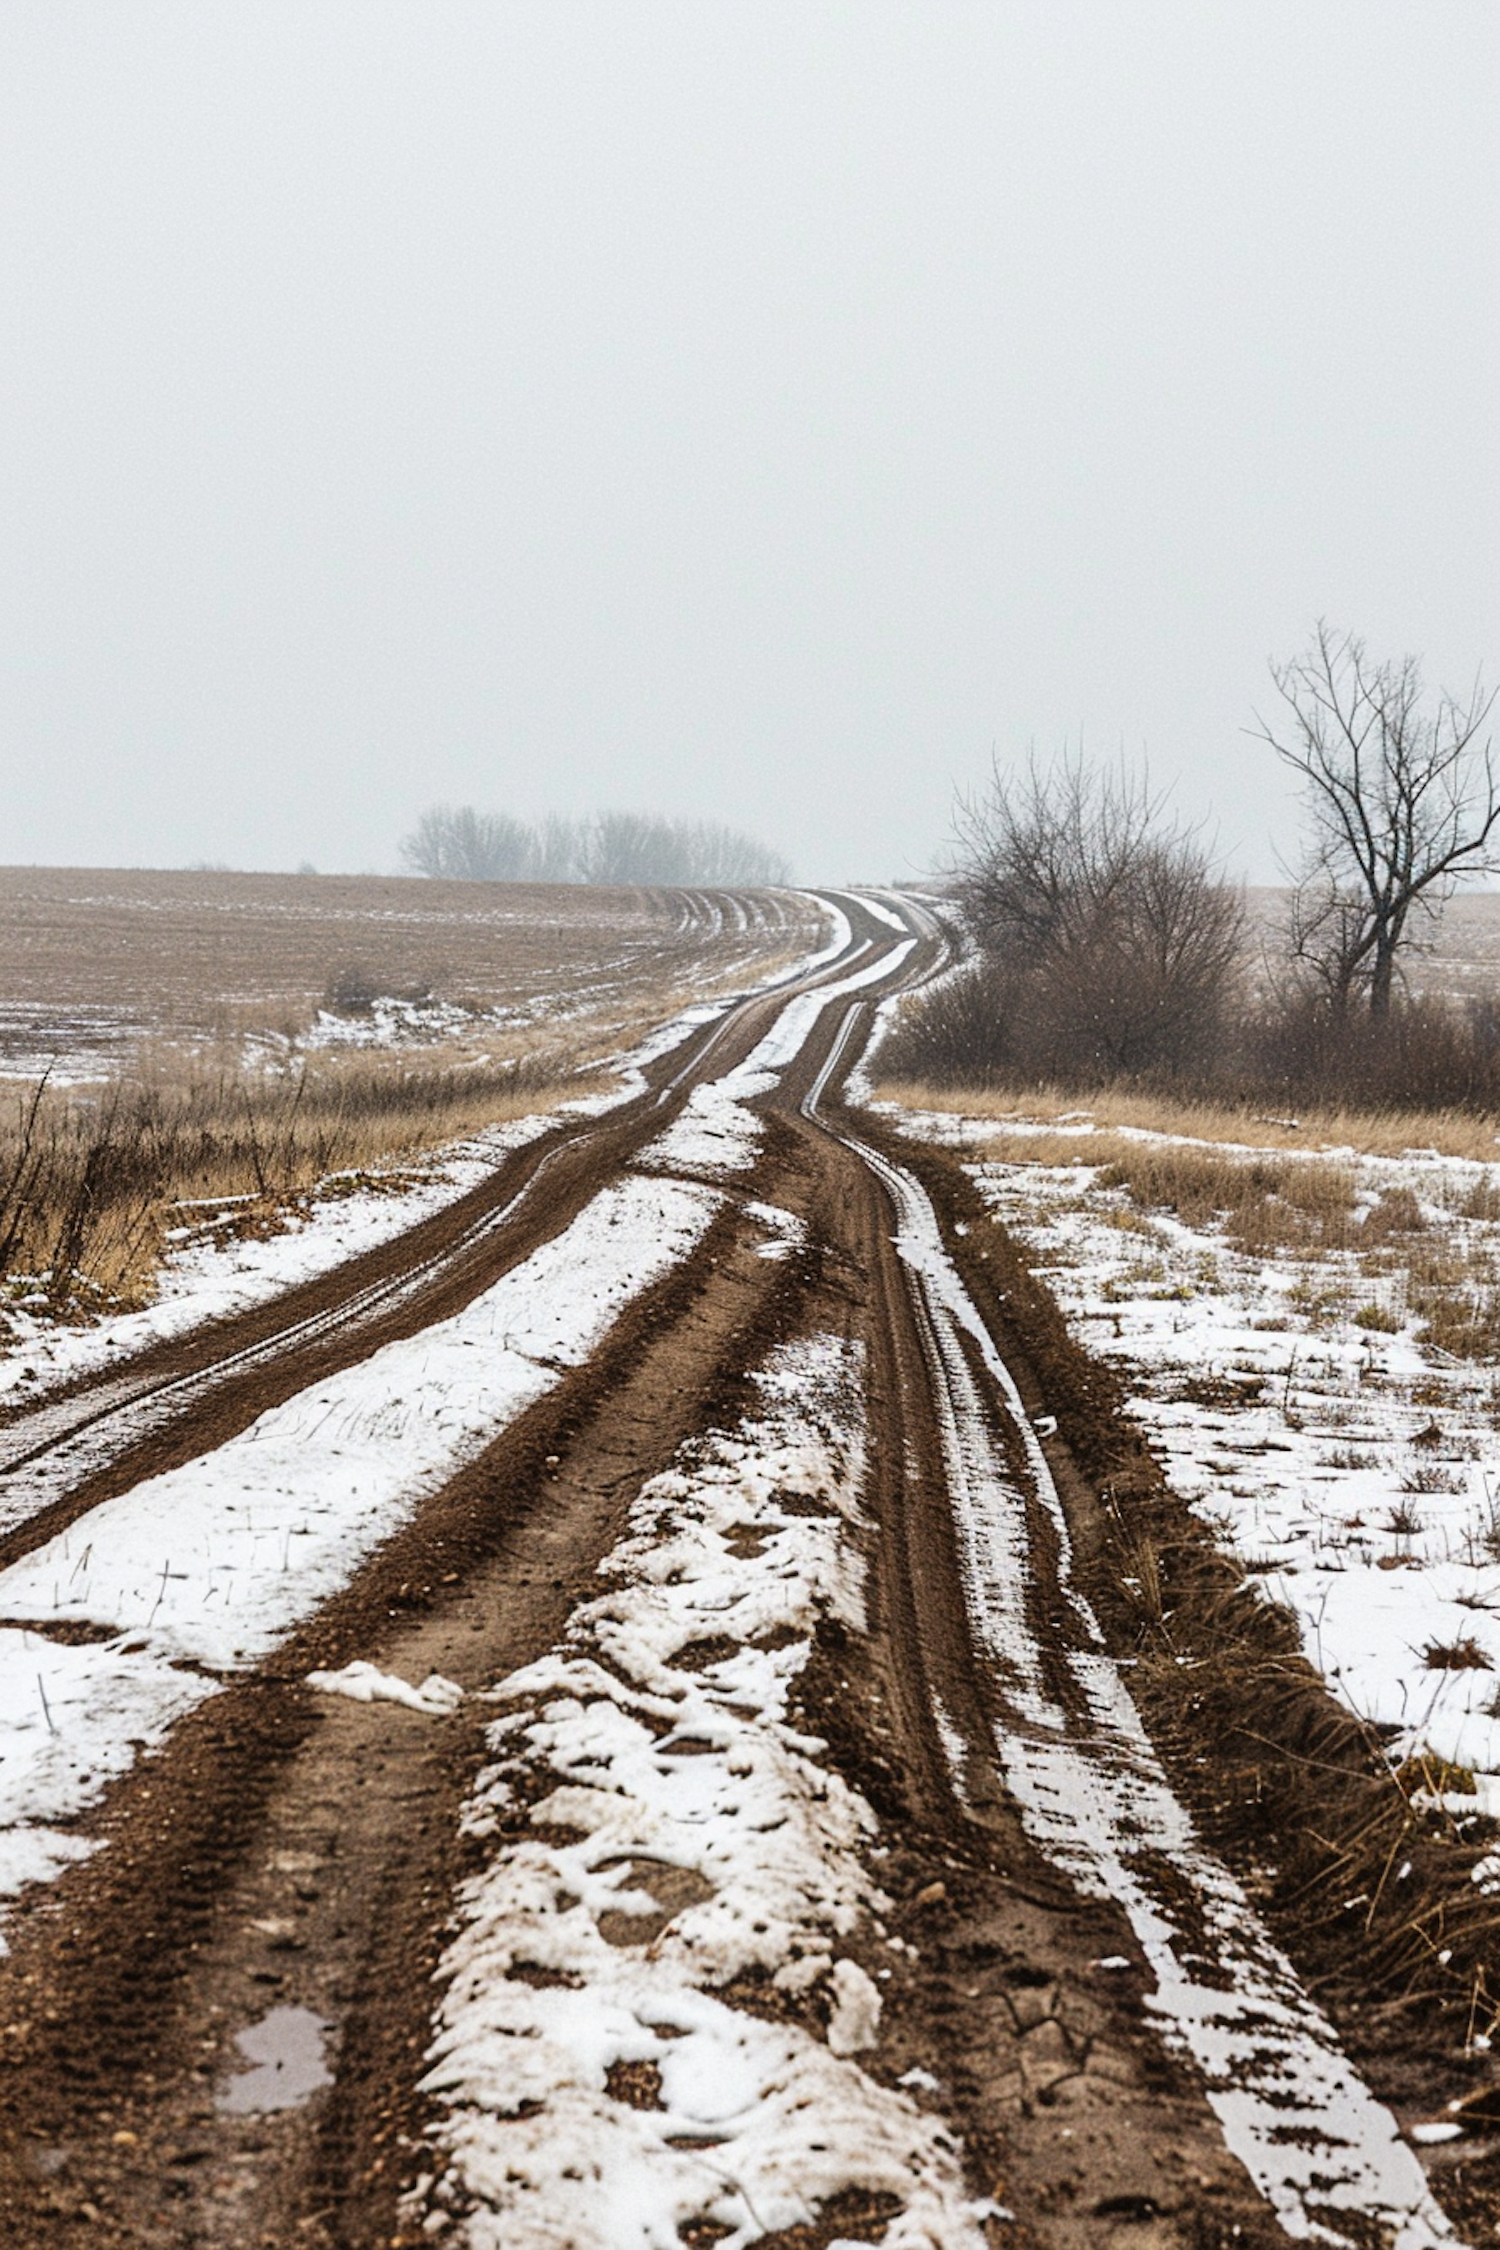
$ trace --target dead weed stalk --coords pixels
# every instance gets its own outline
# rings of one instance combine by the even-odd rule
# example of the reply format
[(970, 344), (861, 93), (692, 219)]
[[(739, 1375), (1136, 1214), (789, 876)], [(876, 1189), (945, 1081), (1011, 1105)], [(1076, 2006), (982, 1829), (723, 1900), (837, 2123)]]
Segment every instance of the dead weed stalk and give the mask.
[(261, 1233), (283, 1224), (286, 1212), (316, 1196), (344, 1193), (364, 1175), (393, 1162), (532, 1108), (559, 1084), (570, 1066), (559, 1053), (457, 1068), (372, 1056), (310, 1056), (288, 1077), (187, 1065), (88, 1090), (57, 1089), (43, 1082), (21, 1094), (9, 1114), (0, 1113), (0, 1288), (10, 1300), (63, 1315), (145, 1302), (167, 1241), (209, 1226)]

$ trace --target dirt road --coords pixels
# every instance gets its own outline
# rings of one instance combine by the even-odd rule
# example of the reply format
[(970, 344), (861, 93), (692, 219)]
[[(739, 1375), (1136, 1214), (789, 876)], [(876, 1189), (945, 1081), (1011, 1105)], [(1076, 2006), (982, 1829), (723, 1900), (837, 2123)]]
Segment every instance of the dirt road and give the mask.
[[(850, 943), (814, 977), (742, 1003), (667, 1057), (637, 1100), (534, 1142), (467, 1198), (367, 1259), (31, 1412), (1, 1433), (0, 1631), (69, 1649), (147, 1715), (92, 1794), (79, 1782), (7, 1920), (0, 1972), (0, 2211), (6, 2244), (528, 2244), (1268, 2242), (1287, 2234), (1415, 2250), (1449, 2232), (1416, 2151), (1369, 2093), (1242, 1888), (1183, 1812), (1074, 1568), (1097, 1499), (1061, 1441), (1002, 1293), (960, 1275), (960, 1239), (915, 1170), (838, 1099), (884, 997), (943, 970), (948, 941), (919, 904), (839, 894)], [(802, 1840), (779, 1907), (734, 1920), (794, 1831)], [(684, 2055), (734, 2053), (733, 2094)], [(227, 1543), (199, 1568), (186, 1523)]]

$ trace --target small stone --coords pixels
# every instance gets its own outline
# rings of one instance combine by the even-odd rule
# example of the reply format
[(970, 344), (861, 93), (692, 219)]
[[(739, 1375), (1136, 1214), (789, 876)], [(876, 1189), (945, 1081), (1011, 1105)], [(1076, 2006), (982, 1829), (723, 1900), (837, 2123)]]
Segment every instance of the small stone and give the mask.
[(922, 1887), (914, 1896), (911, 1902), (913, 1909), (920, 1909), (947, 1901), (948, 1896), (947, 1885), (941, 1880), (935, 1880)]
[(112, 2145), (123, 2148), (134, 2147), (139, 2144), (139, 2135), (131, 2129), (119, 2129), (112, 2136)]
[(1054, 1982), (1039, 1986), (1022, 1986), (1007, 1990), (1006, 1997), (1018, 2028), (1024, 2036), (1053, 2017), (1059, 1990)]

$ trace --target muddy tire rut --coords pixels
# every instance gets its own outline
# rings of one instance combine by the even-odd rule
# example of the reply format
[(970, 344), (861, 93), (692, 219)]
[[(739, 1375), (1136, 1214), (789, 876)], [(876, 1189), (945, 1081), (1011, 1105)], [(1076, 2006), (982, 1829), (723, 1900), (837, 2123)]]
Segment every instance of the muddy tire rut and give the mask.
[[(881, 2061), (894, 2080), (914, 2066), (940, 2079), (985, 2193), (1024, 2209), (1026, 2228), (1005, 2221), (1005, 2242), (1100, 2243), (1123, 2229), (1130, 2243), (1223, 2245), (1284, 2239), (1239, 2164), (1229, 2157), (1195, 2079), (1167, 2056), (1141, 2004), (1149, 1985), (1124, 1916), (1073, 1891), (1028, 1840), (987, 1746), (1005, 1715), (992, 1679), (973, 1656), (941, 1457), (934, 1442), (929, 1365), (892, 1239), (891, 1212), (859, 1158), (820, 1137), (831, 1261), (864, 1328), (870, 1360), (870, 1509), (879, 1530), (871, 1560), (871, 1636), (822, 1650), (805, 1687), (808, 1722), (830, 1741), (834, 1761), (903, 1840), (886, 1877), (907, 1905), (901, 1928), (913, 1949), (887, 2000)], [(969, 1744), (965, 1801), (956, 1800), (938, 1728), (945, 1725)]]
[[(1086, 1730), (1078, 1661), (1091, 1653), (1027, 1421), (1049, 1407), (1047, 1350), (1033, 1360), (1006, 1293), (970, 1276), (1010, 1371), (994, 1369), (975, 1335), (944, 1344), (912, 1272), (891, 1165), (863, 1123), (818, 1105), (857, 1051), (872, 1011), (864, 1000), (823, 1012), (763, 1107), (761, 1151), (689, 1255), (630, 1304), (593, 1356), (508, 1426), (258, 1669), (231, 1677), (105, 1798), (88, 1831), (103, 1848), (20, 1901), (0, 1967), (0, 2236), (18, 2249), (115, 2239), (148, 2250), (239, 2250), (246, 2245), (383, 2250), (424, 2240), (407, 2191), (435, 2159), (423, 2079), (445, 1937), (478, 1848), (459, 1820), (487, 1758), (488, 1687), (556, 1646), (624, 1529), (638, 1491), (699, 1434), (732, 1426), (774, 1346), (820, 1333), (857, 1341), (864, 1355), (866, 1632), (825, 1621), (795, 1687), (797, 1722), (879, 1821), (878, 1880), (892, 1914), (844, 1941), (883, 1997), (879, 2046), (865, 2067), (954, 2125), (990, 2243), (1064, 2250), (1123, 2241), (1147, 2250), (1230, 2250), (1287, 2238), (1230, 2149), (1197, 2071), (1162, 2041), (1139, 1923), (1041, 1849), (1006, 1772), (1006, 1748), (1046, 1696)], [(612, 1180), (699, 1084), (748, 1052), (785, 992), (712, 1031), (639, 1105), (587, 1135), (554, 1143), (548, 1184), (505, 1230), (483, 1226), (547, 1156), (543, 1143), (383, 1259), (394, 1293), (369, 1310), (370, 1263), (318, 1284), (304, 1305), (328, 1326), (281, 1355), (288, 1305), (255, 1315), (232, 1332), (257, 1357), (58, 1497), (57, 1521), (235, 1433), (268, 1403), (465, 1303)], [(954, 1474), (959, 1390), (979, 1402), (996, 1472), (1020, 1497), (1027, 1562), (1016, 1614), (1038, 1650), (1036, 1682), (983, 1647)], [(1045, 1441), (1085, 1569), (1108, 1575), (1086, 1411), (1076, 1410), (1077, 1445)], [(313, 1691), (306, 1675), (358, 1660), (414, 1684), (435, 1673), (464, 1692), (456, 1707), (420, 1711)], [(857, 2195), (767, 2242), (781, 2250), (884, 2238), (893, 2209)], [(236, 2109), (232, 2088), (266, 2054), (308, 2074), (294, 2103)], [(912, 977), (942, 960), (929, 918), (914, 912)], [(627, 2069), (607, 2091), (649, 2107), (651, 2085)], [(197, 1338), (169, 1366), (209, 1372), (210, 1343)], [(756, 1203), (789, 1213), (798, 1232), (773, 1240)], [(1354, 2215), (1346, 2239), (1380, 2250), (1381, 2229)], [(402, 1258), (431, 1261), (417, 1286), (395, 1291)], [(804, 1995), (790, 2011), (816, 2030), (822, 2004)], [(57, 1524), (40, 1515), (16, 1534), (23, 1547)]]
[[(431, 2028), (432, 1977), (452, 1889), (465, 1870), (457, 1812), (482, 1760), (486, 1706), (468, 1700), (448, 1718), (312, 1692), (305, 1671), (362, 1657), (411, 1682), (437, 1672), (472, 1693), (551, 1647), (619, 1534), (634, 1490), (733, 1398), (739, 1375), (789, 1323), (808, 1286), (809, 1260), (766, 1261), (764, 1234), (729, 1210), (696, 1254), (630, 1316), (603, 1356), (506, 1434), (425, 1509), (419, 1521), (280, 1654), (275, 1672), (240, 1680), (179, 1727), (168, 1750), (117, 1793), (103, 1828), (108, 1847), (18, 1917), (11, 1956), (0, 1963), (0, 2011), (12, 2030), (0, 2212), (9, 2242), (95, 2240), (102, 2225), (144, 2245), (388, 2242), (397, 2230), (394, 2197), (422, 2116), (416, 2081)], [(218, 2105), (242, 2060), (236, 2040), (275, 2009), (317, 2019), (333, 2085), (317, 2103), (238, 2118)], [(784, 1163), (762, 1188), (793, 1209), (807, 1187)]]

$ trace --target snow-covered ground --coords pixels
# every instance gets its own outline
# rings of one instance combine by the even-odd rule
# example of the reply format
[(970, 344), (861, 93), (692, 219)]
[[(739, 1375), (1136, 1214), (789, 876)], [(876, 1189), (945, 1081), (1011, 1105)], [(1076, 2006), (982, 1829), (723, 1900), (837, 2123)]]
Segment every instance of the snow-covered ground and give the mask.
[[(979, 2250), (984, 2206), (969, 2201), (952, 2137), (903, 2092), (878, 2084), (857, 2059), (878, 2042), (880, 1984), (852, 1954), (884, 1946), (886, 1901), (868, 1872), (876, 1818), (790, 1721), (789, 1700), (821, 1613), (863, 1627), (862, 1570), (849, 1536), (860, 1521), (861, 1409), (857, 1347), (823, 1336), (778, 1351), (759, 1377), (763, 1411), (733, 1432), (693, 1444), (637, 1496), (628, 1535), (601, 1567), (608, 1591), (576, 1613), (559, 1648), (494, 1688), (493, 1759), (465, 1809), (469, 1833), (497, 1839), (493, 1859), (461, 1894), (427, 2087), (443, 2105), (435, 2166), (412, 2196), (410, 2216), (477, 2250), (525, 2241), (653, 2249), (694, 2221), (716, 2223), (726, 2250), (815, 2219), (818, 2207), (849, 2187), (898, 2197), (903, 2207), (883, 2238), (892, 2250)], [(759, 1975), (786, 1993), (823, 1992), (823, 2032), (735, 2005), (735, 1982)]]
[[(1420, 1227), (1403, 1239), (1429, 1262), (1446, 1252), (1472, 1274), (1500, 1244), (1500, 1225), (1483, 1213), (1500, 1168), (1415, 1150), (1402, 1157), (1366, 1157), (1344, 1150), (1275, 1161), (1334, 1164), (1352, 1177), (1351, 1247), (1248, 1254), (1221, 1220), (1190, 1226), (1164, 1209), (1142, 1209), (1089, 1158), (1096, 1132), (1085, 1114), (1047, 1132), (1074, 1140), (1078, 1162), (1037, 1164), (1023, 1159), (1031, 1126), (908, 1114), (904, 1129), (930, 1138), (987, 1143), (987, 1159), (971, 1166), (991, 1207), (1023, 1242), (1087, 1348), (1119, 1365), (1132, 1410), (1166, 1465), (1173, 1485), (1233, 1544), (1270, 1594), (1297, 1615), (1306, 1651), (1352, 1710), (1395, 1731), (1392, 1760), (1428, 1752), (1474, 1773), (1478, 1792), (1469, 1809), (1500, 1812), (1500, 1441), (1492, 1368), (1433, 1347), (1410, 1306), (1398, 1248), (1371, 1227), (1372, 1248), (1360, 1247), (1361, 1219), (1410, 1195)], [(1118, 1138), (1217, 1155), (1219, 1147), (1134, 1131)]]

